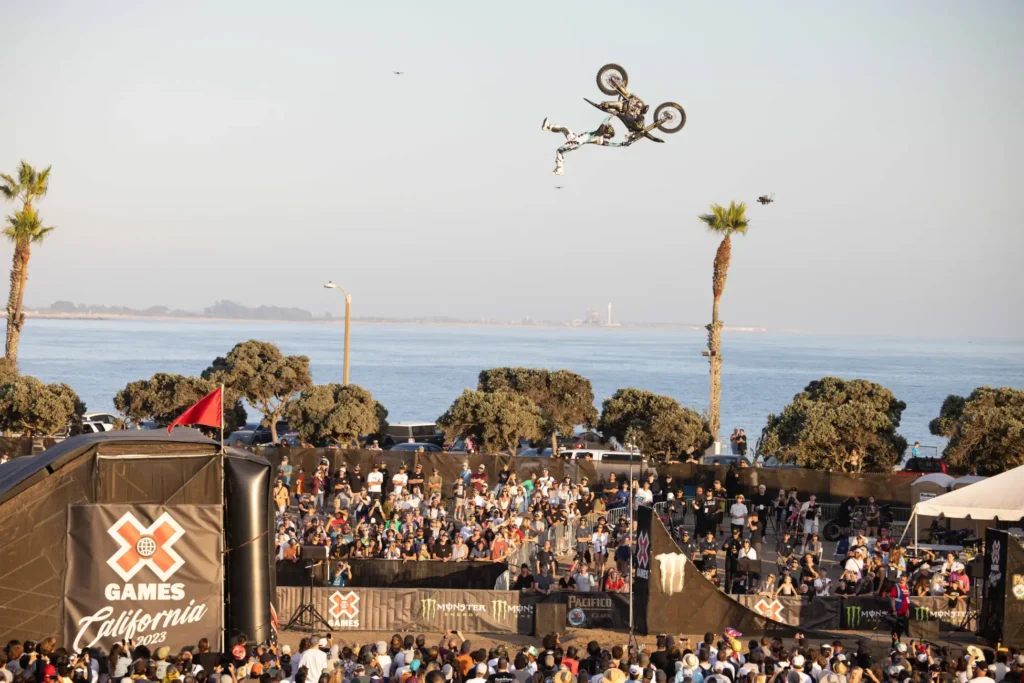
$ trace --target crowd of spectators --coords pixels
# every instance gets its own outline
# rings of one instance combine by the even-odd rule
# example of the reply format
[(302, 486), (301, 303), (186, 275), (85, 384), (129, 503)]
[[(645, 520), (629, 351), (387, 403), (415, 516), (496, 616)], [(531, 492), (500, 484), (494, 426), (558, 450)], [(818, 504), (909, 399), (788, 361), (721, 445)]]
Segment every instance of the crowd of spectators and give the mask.
[(686, 636), (659, 635), (653, 648), (618, 645), (608, 648), (593, 640), (581, 647), (563, 644), (558, 634), (548, 634), (537, 645), (477, 647), (457, 631), (447, 631), (435, 642), (422, 635), (396, 633), (387, 641), (357, 643), (328, 633), (303, 637), (295, 651), (287, 645), (251, 643), (239, 635), (224, 654), (212, 653), (207, 641), (174, 649), (164, 646), (154, 651), (129, 641), (116, 644), (107, 652), (94, 648), (74, 652), (58, 646), (55, 637), (40, 642), (11, 640), (0, 652), (0, 680), (4, 683), (322, 683), (992, 683), (1021, 683), (1024, 658), (1018, 649), (984, 650), (970, 645), (965, 648), (938, 647), (922, 642), (894, 642), (888, 652), (873, 652), (865, 639), (848, 652), (840, 639), (814, 646), (800, 634), (789, 644), (778, 638), (765, 637), (741, 642), (742, 635), (728, 630), (720, 636), (709, 633), (694, 644)]

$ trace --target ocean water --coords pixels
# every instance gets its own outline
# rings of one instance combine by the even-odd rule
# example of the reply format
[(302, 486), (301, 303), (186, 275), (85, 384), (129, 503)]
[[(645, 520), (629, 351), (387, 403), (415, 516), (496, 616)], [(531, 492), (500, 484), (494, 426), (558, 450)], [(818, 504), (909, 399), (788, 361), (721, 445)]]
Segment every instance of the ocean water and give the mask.
[[(704, 332), (660, 330), (355, 324), (352, 330), (351, 381), (368, 389), (389, 409), (391, 421), (435, 420), (465, 388), (475, 388), (480, 369), (506, 365), (569, 369), (591, 379), (598, 404), (620, 388), (633, 386), (676, 397), (682, 404), (700, 410), (707, 406), (708, 361), (700, 355), (706, 341)], [(753, 445), (770, 412), (778, 412), (810, 381), (828, 375), (879, 381), (907, 404), (899, 431), (911, 441), (941, 446), (943, 440), (928, 433), (927, 425), (949, 393), (964, 395), (981, 384), (1024, 388), (1024, 341), (963, 341), (731, 332), (723, 333), (722, 437), (727, 437), (734, 428), (744, 428)], [(196, 375), (240, 340), (257, 339), (276, 343), (285, 354), (307, 354), (316, 383), (341, 382), (343, 330), (340, 324), (197, 321), (29, 319), (23, 333), (19, 356), (20, 370), (48, 382), (66, 382), (75, 388), (91, 410), (111, 410), (115, 393), (130, 382), (161, 371)]]

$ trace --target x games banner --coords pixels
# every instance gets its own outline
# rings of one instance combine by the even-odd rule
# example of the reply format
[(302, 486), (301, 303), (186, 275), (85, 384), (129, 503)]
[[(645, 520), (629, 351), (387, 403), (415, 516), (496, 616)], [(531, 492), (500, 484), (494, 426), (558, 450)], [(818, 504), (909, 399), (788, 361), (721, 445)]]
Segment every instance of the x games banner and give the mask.
[(219, 644), (222, 627), (222, 507), (209, 505), (71, 505), (68, 509), (67, 569), (64, 593), (64, 641), (72, 650), (98, 646), (108, 651), (112, 643), (131, 638), (136, 643), (152, 647), (167, 644), (173, 650), (205, 637)]

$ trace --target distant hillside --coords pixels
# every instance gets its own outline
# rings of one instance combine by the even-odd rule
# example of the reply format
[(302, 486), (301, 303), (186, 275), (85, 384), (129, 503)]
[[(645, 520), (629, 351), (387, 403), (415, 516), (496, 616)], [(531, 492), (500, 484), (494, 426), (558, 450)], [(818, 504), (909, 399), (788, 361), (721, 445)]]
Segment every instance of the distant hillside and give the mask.
[(68, 301), (57, 301), (47, 308), (33, 309), (35, 313), (43, 315), (76, 316), (104, 316), (196, 318), (211, 318), (290, 321), (307, 321), (316, 319), (311, 312), (299, 308), (268, 306), (264, 305), (254, 308), (230, 301), (224, 300), (207, 307), (200, 313), (174, 309), (164, 306), (152, 306), (145, 309), (135, 309), (124, 306), (115, 306), (76, 304)]

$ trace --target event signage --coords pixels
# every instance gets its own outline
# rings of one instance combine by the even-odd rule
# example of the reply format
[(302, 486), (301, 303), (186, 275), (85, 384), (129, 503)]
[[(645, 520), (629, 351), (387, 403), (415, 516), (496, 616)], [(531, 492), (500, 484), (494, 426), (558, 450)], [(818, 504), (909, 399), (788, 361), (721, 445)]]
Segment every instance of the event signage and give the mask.
[(650, 586), (651, 560), (655, 552), (651, 542), (653, 509), (647, 506), (639, 506), (636, 511), (636, 517), (637, 527), (635, 541), (636, 548), (634, 554), (634, 576), (632, 577), (633, 595), (632, 609), (633, 613), (633, 622), (636, 632), (643, 634), (647, 633), (647, 620), (648, 606), (650, 599)]
[(615, 628), (620, 626), (616, 617), (615, 606), (610, 595), (602, 593), (585, 593), (581, 594), (569, 593), (567, 600), (567, 624), (574, 627), (595, 628)]
[(64, 642), (75, 651), (96, 646), (108, 650), (113, 643), (129, 638), (139, 645), (168, 645), (173, 649), (193, 643), (204, 637), (219, 644), (222, 627), (222, 507), (213, 505), (110, 505), (72, 505), (68, 507), (67, 568), (64, 592)]
[(359, 598), (354, 591), (343, 593), (335, 590), (328, 599), (328, 622), (331, 627), (338, 628), (353, 628), (358, 629), (360, 625), (359, 618)]

